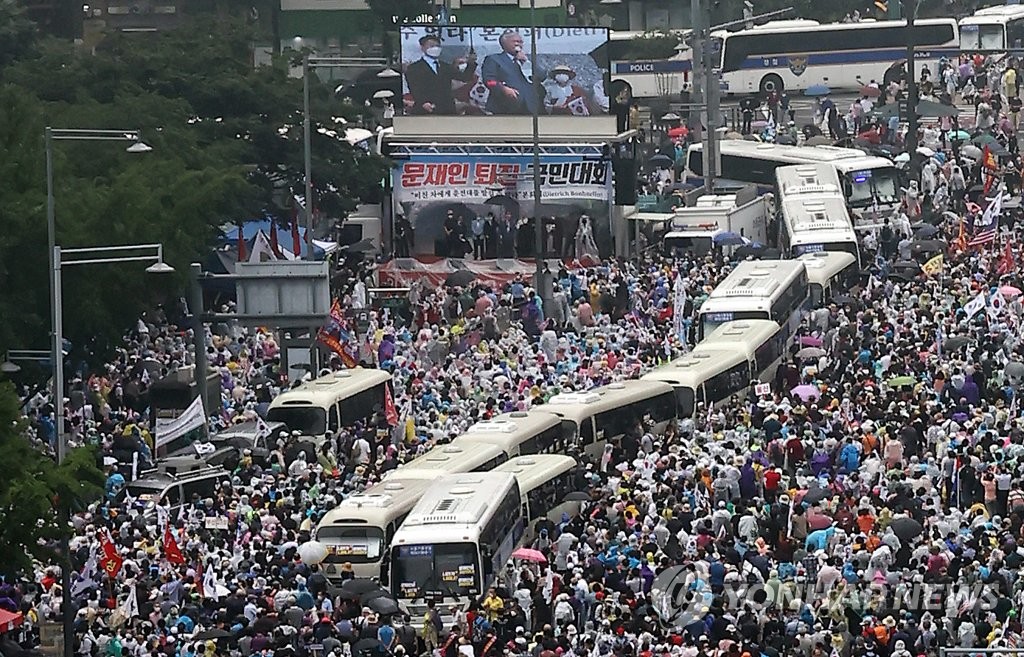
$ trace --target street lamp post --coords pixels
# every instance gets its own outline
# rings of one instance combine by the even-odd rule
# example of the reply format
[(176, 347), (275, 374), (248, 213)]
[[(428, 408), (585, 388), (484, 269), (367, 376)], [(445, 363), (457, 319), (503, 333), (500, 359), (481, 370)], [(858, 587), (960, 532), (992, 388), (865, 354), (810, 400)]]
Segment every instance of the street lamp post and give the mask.
[[(55, 353), (51, 355), (54, 373), (55, 413), (59, 419), (55, 429), (55, 434), (60, 462), (67, 456), (68, 448), (62, 428), (63, 418), (63, 363), (62, 346), (63, 342), (62, 270), (63, 266), (143, 261), (149, 261), (155, 263), (145, 270), (152, 273), (172, 272), (173, 268), (164, 263), (162, 244), (78, 248), (62, 250), (60, 246), (54, 246), (50, 253), (52, 293), (51, 304), (53, 311)], [(64, 657), (74, 657), (73, 646), (73, 623), (71, 585), (71, 567), (69, 537), (66, 530), (70, 520), (61, 509), (60, 514), (64, 532), (62, 543), (61, 585), (62, 593), (63, 650)], [(65, 254), (73, 257), (64, 260)]]
[[(307, 260), (313, 260), (312, 238), (314, 225), (313, 218), (311, 156), (310, 97), (309, 75), (311, 70), (318, 68), (364, 68), (387, 66), (386, 60), (379, 58), (345, 57), (313, 56), (306, 54), (303, 58), (302, 72), (303, 84), (303, 122), (304, 188), (305, 204), (304, 219), (306, 234)], [(388, 67), (377, 74), (382, 79), (392, 78), (400, 74)]]
[[(47, 205), (46, 209), (48, 246), (47, 250), (51, 311), (51, 347), (50, 356), (53, 369), (52, 386), (52, 398), (54, 409), (54, 429), (58, 463), (62, 462), (67, 454), (67, 444), (64, 437), (64, 407), (63, 403), (64, 385), (62, 319), (59, 248), (56, 243), (55, 201), (53, 171), (53, 141), (78, 141), (82, 142), (99, 141), (130, 142), (126, 151), (132, 153), (146, 153), (153, 149), (141, 141), (139, 130), (64, 129), (47, 126), (44, 131)], [(61, 585), (62, 597), (63, 657), (74, 657), (73, 642), (73, 627), (69, 547), (65, 535)], [(162, 248), (158, 253), (162, 264)]]
[(536, 0), (530, 0), (530, 51), (532, 74), (532, 90), (535, 97), (532, 106), (532, 155), (533, 177), (535, 258), (536, 263), (534, 287), (541, 300), (545, 315), (551, 312), (552, 289), (545, 276), (544, 241), (543, 223), (540, 211), (542, 200), (539, 131), (539, 115), (543, 89), (539, 74), (537, 51), (537, 35)]
[(59, 310), (56, 306), (56, 283), (54, 278), (55, 264), (52, 256), (56, 247), (56, 234), (53, 168), (53, 141), (108, 141), (131, 142), (126, 151), (133, 153), (143, 153), (152, 150), (149, 146), (142, 143), (139, 130), (116, 130), (62, 129), (46, 127), (44, 133), (45, 145), (47, 207), (46, 211), (51, 302), (51, 331), (52, 335), (51, 354), (53, 366), (53, 397), (55, 413), (55, 425), (58, 462), (62, 461), (66, 454), (66, 443), (62, 440), (64, 419), (63, 406), (63, 343), (57, 336), (57, 327), (59, 323)]

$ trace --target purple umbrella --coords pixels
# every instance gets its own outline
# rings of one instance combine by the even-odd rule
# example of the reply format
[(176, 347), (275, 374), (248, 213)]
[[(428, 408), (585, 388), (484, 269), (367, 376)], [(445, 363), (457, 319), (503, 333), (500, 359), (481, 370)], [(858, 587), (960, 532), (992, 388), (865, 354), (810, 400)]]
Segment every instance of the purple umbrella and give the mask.
[(801, 346), (820, 347), (822, 346), (822, 339), (815, 336), (806, 335), (800, 337), (800, 342)]
[(801, 384), (792, 389), (790, 392), (795, 395), (801, 398), (801, 400), (805, 403), (813, 399), (816, 400), (820, 397), (820, 392), (816, 386), (809, 384)]

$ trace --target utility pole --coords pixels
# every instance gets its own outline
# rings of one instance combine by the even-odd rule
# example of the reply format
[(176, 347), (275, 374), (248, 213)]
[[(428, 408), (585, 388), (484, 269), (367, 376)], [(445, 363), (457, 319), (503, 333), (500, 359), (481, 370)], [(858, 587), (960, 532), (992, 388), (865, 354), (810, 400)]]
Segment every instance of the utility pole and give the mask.
[(694, 139), (701, 139), (703, 134), (704, 99), (703, 92), (704, 83), (703, 78), (703, 58), (698, 55), (702, 52), (703, 37), (702, 32), (703, 15), (701, 8), (701, 0), (690, 0), (692, 34), (690, 38), (691, 68), (691, 84), (690, 107), (688, 127)]
[(701, 24), (703, 33), (701, 56), (703, 65), (706, 128), (703, 134), (704, 151), (704, 186), (708, 193), (714, 193), (714, 183), (717, 176), (719, 126), (720, 122), (720, 88), (716, 58), (718, 53), (710, 34), (712, 25), (711, 2), (705, 0), (703, 9), (704, 19)]
[(692, 74), (693, 86), (691, 96), (691, 114), (690, 129), (695, 139), (700, 139), (703, 145), (702, 156), (704, 187), (707, 192), (712, 193), (717, 172), (716, 167), (717, 134), (715, 129), (719, 122), (719, 86), (714, 57), (713, 46), (710, 37), (711, 15), (711, 6), (709, 0), (691, 0), (691, 21), (692, 25), (691, 50)]
[(914, 23), (918, 7), (918, 0), (901, 0), (904, 6), (907, 28), (907, 35), (906, 39), (907, 47), (906, 57), (907, 61), (907, 79), (908, 83), (907, 104), (907, 116), (908, 128), (906, 140), (907, 151), (913, 155), (917, 148), (918, 118), (916, 107), (918, 103), (918, 91), (916, 81)]

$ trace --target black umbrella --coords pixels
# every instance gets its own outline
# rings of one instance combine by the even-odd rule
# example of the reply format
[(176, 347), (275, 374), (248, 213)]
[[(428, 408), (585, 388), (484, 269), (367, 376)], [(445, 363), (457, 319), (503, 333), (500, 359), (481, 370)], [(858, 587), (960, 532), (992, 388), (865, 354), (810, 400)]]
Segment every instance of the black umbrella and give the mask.
[(341, 247), (350, 253), (367, 253), (375, 250), (376, 246), (372, 238), (365, 238), (367, 239), (362, 239), (350, 245)]
[(907, 543), (921, 534), (923, 530), (923, 525), (915, 519), (908, 517), (901, 517), (893, 520), (890, 525), (893, 531), (903, 542)]
[(364, 578), (354, 578), (344, 582), (340, 588), (344, 591), (360, 595), (379, 589), (380, 585), (376, 582), (370, 579)]
[(193, 640), (213, 640), (231, 637), (231, 633), (225, 630), (218, 628), (211, 628), (193, 636)]
[(859, 300), (851, 296), (845, 295), (839, 295), (831, 298), (831, 302), (841, 306), (849, 306), (853, 308), (857, 308), (861, 305)]
[(942, 348), (947, 350), (954, 351), (972, 342), (971, 337), (955, 335), (949, 337), (942, 341)]
[(816, 504), (830, 496), (829, 490), (818, 487), (814, 487), (807, 490), (803, 497), (802, 501), (808, 504)]
[(348, 600), (358, 601), (362, 594), (347, 590), (341, 587), (333, 587), (328, 590), (328, 594), (332, 599), (339, 597)]
[(890, 274), (889, 273), (889, 278), (895, 279), (907, 282), (915, 280), (914, 274), (904, 271), (896, 271)]
[(585, 492), (578, 491), (574, 491), (569, 493), (565, 496), (564, 501), (569, 502), (580, 502), (589, 501), (591, 498), (589, 494)]
[(944, 241), (940, 240), (918, 240), (910, 243), (910, 250), (913, 255), (917, 255), (936, 254), (945, 251), (946, 245)]
[(654, 166), (668, 167), (673, 164), (673, 160), (666, 155), (658, 153), (660, 154), (655, 155), (648, 160), (649, 164), (656, 165)]
[(365, 605), (382, 616), (391, 616), (400, 613), (400, 609), (396, 600), (392, 598), (382, 596), (374, 598)]
[(382, 587), (378, 587), (377, 589), (369, 591), (360, 595), (359, 598), (360, 603), (365, 606), (367, 603), (376, 598), (383, 597), (390, 597), (390, 592)]
[(939, 228), (930, 224), (923, 224), (916, 229), (914, 235), (915, 239), (922, 240), (928, 240), (932, 238), (940, 232)]
[(915, 272), (920, 270), (920, 264), (914, 261), (906, 260), (896, 262), (892, 265), (893, 269), (900, 270), (910, 270)]
[(449, 287), (465, 287), (470, 285), (476, 280), (477, 276), (474, 272), (466, 269), (461, 269), (449, 274), (445, 279), (444, 284)]
[(485, 204), (490, 205), (495, 205), (510, 210), (518, 211), (519, 207), (519, 203), (515, 199), (503, 194), (498, 194), (485, 201)]
[(357, 655), (361, 653), (368, 653), (382, 650), (383, 646), (379, 640), (374, 638), (364, 638), (355, 643), (352, 647), (352, 654)]

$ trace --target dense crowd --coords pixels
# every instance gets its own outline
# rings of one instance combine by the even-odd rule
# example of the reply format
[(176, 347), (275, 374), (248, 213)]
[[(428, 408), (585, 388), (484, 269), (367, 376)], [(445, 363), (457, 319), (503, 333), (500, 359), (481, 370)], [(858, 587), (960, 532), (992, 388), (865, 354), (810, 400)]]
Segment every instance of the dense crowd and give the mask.
[[(318, 519), (341, 500), (431, 446), (448, 441), (482, 418), (543, 404), (552, 394), (634, 377), (692, 347), (692, 321), (703, 300), (735, 262), (719, 251), (668, 259), (650, 255), (558, 271), (548, 305), (524, 279), (503, 285), (411, 290), (409, 320), (373, 310), (360, 345), (363, 364), (392, 372), (399, 420), (394, 426), (383, 417), (341, 430), (313, 453), (295, 448), (288, 434), (276, 436), (266, 463), (245, 456), (212, 494), (188, 500), (174, 517), (124, 495), (126, 452), (153, 461), (153, 430), (147, 418), (147, 390), (161, 377), (194, 361), (188, 337), (158, 311), (141, 319), (109, 366), (73, 379), (67, 403), (71, 441), (100, 446), (109, 477), (105, 499), (75, 517), (71, 551), (77, 656), (196, 657), (215, 655), (435, 654), (443, 657), (507, 655), (600, 657), (814, 655), (901, 657), (938, 654), (939, 647), (1014, 647), (1021, 638), (1024, 546), (1024, 428), (1015, 389), (1024, 379), (1019, 232), (1009, 201), (994, 239), (972, 244), (971, 236), (991, 197), (1014, 182), (1012, 172), (985, 170), (981, 158), (947, 138), (949, 128), (926, 124), (922, 133), (929, 150), (911, 154), (904, 203), (896, 217), (862, 244), (866, 269), (843, 304), (828, 303), (810, 312), (765, 395), (747, 394), (655, 433), (639, 421), (599, 462), (579, 464), (590, 498), (578, 516), (544, 526), (533, 546), (544, 559), (510, 564), (492, 590), (465, 610), (432, 604), (424, 615), (380, 614), (338, 589), (299, 555)], [(222, 406), (211, 410), (211, 431), (259, 416), (289, 381), (273, 335), (228, 324), (212, 326), (206, 338), (208, 360), (220, 375)], [(1002, 131), (1003, 116), (1017, 126), (1010, 64), (971, 61), (935, 72), (933, 90), (980, 93), (978, 130), (1016, 152), (1016, 131)], [(0, 584), (0, 607), (25, 613), (20, 638), (32, 645), (42, 622), (60, 618), (60, 567), (41, 563), (32, 579)], [(938, 272), (923, 273), (912, 246), (924, 227), (950, 245)], [(55, 433), (47, 398), (40, 392), (26, 406), (39, 445), (53, 445)], [(354, 275), (345, 284), (345, 304), (368, 306), (365, 281)], [(96, 566), (109, 544), (123, 562), (114, 578)], [(826, 355), (810, 361), (794, 357), (801, 345), (814, 342)], [(228, 530), (206, 521), (226, 517)]]

